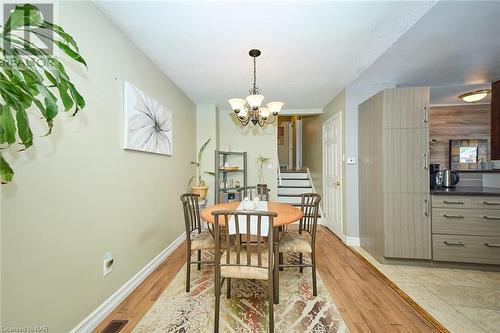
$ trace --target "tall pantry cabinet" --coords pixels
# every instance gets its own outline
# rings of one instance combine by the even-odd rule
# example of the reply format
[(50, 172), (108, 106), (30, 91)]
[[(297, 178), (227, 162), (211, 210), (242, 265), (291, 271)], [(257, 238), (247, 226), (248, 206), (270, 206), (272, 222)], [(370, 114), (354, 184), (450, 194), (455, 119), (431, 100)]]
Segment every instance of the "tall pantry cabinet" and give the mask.
[(428, 127), (429, 107), (429, 88), (425, 87), (388, 89), (380, 92), (363, 103), (359, 107), (358, 149), (359, 155), (359, 204), (360, 238), (361, 246), (375, 257), (421, 259), (431, 259), (431, 232), (429, 178), (429, 131)]

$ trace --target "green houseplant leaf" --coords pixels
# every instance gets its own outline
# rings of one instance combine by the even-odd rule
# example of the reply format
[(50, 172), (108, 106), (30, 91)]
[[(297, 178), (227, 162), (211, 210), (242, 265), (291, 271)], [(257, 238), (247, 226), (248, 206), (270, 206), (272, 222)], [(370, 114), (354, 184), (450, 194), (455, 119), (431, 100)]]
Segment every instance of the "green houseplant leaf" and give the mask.
[[(191, 161), (190, 164), (194, 165), (196, 168), (196, 175), (190, 178), (189, 183), (188, 181), (188, 186), (192, 186), (191, 185), (196, 178), (196, 186), (199, 186), (204, 183), (203, 178), (202, 180), (201, 163), (202, 159), (204, 151), (205, 151), (211, 141), (210, 137), (200, 148), (197, 154), (197, 161)], [(215, 173), (205, 172), (205, 173), (209, 174), (213, 174)]]
[[(5, 149), (18, 141), (24, 147), (20, 150), (26, 149), (33, 145), (33, 133), (30, 126), (28, 115), (28, 110), (37, 110), (48, 125), (47, 135), (51, 134), (55, 117), (62, 111), (67, 112), (73, 109), (72, 116), (85, 107), (85, 101), (74, 85), (61, 62), (54, 56), (48, 53), (31, 42), (31, 37), (36, 36), (50, 42), (71, 59), (85, 66), (88, 65), (81, 55), (76, 40), (61, 27), (51, 22), (45, 21), (42, 13), (35, 5), (25, 4), (15, 6), (4, 27), (0, 27), (0, 61), (2, 65), (0, 69), (0, 147)], [(14, 172), (4, 157), (0, 154), (0, 180), (4, 183), (11, 182)]]

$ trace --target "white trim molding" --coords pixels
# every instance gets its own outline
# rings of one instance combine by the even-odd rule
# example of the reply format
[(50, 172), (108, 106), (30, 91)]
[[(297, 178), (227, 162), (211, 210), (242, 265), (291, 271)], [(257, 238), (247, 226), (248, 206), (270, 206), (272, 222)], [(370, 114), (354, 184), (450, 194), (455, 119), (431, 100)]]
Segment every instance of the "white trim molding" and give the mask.
[(129, 295), (158, 267), (166, 260), (168, 256), (172, 254), (174, 250), (178, 248), (186, 238), (185, 232), (183, 233), (168, 246), (158, 255), (152, 260), (134, 276), (121, 287), (95, 310), (74, 328), (69, 333), (87, 333), (92, 331)]
[(292, 115), (318, 115), (323, 113), (323, 109), (322, 108), (304, 109), (288, 109), (284, 108), (286, 109), (281, 110), (280, 113), (281, 116)]
[(356, 237), (344, 236), (344, 243), (349, 246), (360, 246), (360, 241), (359, 237)]

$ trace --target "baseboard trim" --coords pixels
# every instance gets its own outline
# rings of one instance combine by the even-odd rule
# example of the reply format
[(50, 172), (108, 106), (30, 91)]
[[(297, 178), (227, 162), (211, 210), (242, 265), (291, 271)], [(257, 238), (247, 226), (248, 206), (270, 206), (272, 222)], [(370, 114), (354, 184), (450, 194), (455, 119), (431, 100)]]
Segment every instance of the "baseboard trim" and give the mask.
[(95, 310), (75, 327), (69, 333), (87, 333), (92, 331), (129, 295), (158, 267), (166, 260), (168, 256), (174, 252), (174, 250), (178, 248), (186, 238), (185, 232), (183, 233), (168, 246), (158, 255), (152, 260), (134, 276), (121, 287)]
[(359, 237), (356, 237), (344, 236), (345, 241), (344, 242), (346, 245), (351, 246), (360, 246), (360, 241)]

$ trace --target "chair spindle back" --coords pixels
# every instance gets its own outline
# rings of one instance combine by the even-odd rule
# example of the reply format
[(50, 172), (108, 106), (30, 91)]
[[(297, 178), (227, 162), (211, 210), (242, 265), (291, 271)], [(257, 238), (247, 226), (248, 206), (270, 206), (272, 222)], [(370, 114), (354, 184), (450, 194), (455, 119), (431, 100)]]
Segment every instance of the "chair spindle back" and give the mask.
[(186, 233), (187, 237), (190, 237), (191, 233), (196, 230), (200, 233), (201, 231), (201, 221), (199, 209), (199, 201), (198, 203), (199, 194), (190, 193), (186, 193), (181, 195), (180, 199), (183, 204), (185, 223)]
[[(229, 210), (221, 210), (212, 212), (215, 222), (215, 243), (216, 265), (223, 266), (245, 266), (257, 268), (269, 268), (272, 275), (272, 264), (273, 232), (273, 222), (278, 213), (273, 212), (263, 212), (257, 211), (249, 212)], [(264, 267), (262, 258), (265, 242), (265, 238), (262, 234), (262, 221), (264, 217), (269, 218), (268, 234), (267, 238), (268, 246), (268, 267)], [(251, 234), (251, 227), (252, 217), (257, 217), (257, 229), (256, 241), (250, 239), (256, 235)], [(225, 240), (226, 258), (225, 262), (220, 262), (220, 250)], [(229, 223), (234, 223), (236, 233), (230, 234)], [(239, 221), (245, 222), (245, 230), (241, 230)], [(252, 253), (256, 254), (257, 260), (252, 260)], [(246, 255), (246, 261), (242, 263), (242, 255)], [(231, 260), (231, 254), (237, 256)], [(245, 240), (242, 240), (244, 236)]]
[(305, 193), (301, 195), (301, 209), (304, 215), (299, 224), (299, 233), (303, 234), (302, 231), (307, 231), (314, 239), (316, 233), (317, 223), (319, 212), (319, 204), (321, 200), (321, 196), (316, 193)]

